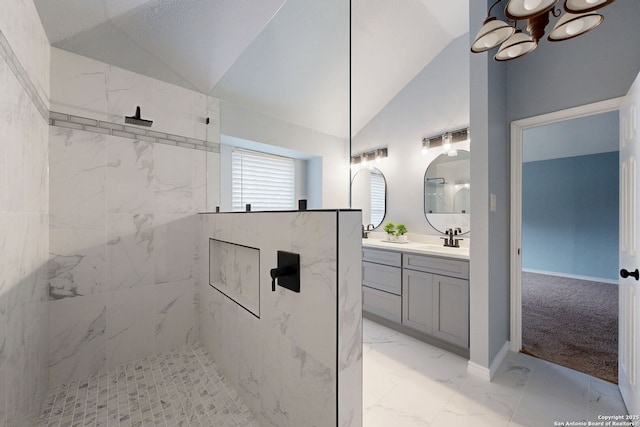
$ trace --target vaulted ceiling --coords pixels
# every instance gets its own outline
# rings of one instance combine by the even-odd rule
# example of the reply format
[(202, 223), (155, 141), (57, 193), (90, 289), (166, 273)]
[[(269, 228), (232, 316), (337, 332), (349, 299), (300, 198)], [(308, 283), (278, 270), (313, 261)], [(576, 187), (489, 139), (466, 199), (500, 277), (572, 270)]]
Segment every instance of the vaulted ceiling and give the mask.
[[(53, 46), (206, 94), (217, 96), (225, 100), (270, 116), (329, 134), (347, 138), (349, 134), (348, 112), (349, 20), (349, 1), (340, 0), (35, 0), (44, 27)], [(351, 0), (352, 132), (354, 135), (371, 119), (452, 40), (468, 31), (468, 0)]]

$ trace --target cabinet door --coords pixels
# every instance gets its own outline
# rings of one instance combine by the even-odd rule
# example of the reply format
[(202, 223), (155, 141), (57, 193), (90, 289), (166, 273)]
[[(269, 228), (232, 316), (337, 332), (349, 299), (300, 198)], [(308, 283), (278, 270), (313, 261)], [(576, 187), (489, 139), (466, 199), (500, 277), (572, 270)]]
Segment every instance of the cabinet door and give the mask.
[(402, 297), (402, 324), (430, 335), (433, 333), (433, 274), (408, 270), (403, 270)]
[(433, 335), (438, 338), (464, 348), (469, 348), (469, 282), (465, 280), (437, 275), (433, 275)]
[(372, 288), (399, 295), (401, 294), (401, 268), (383, 265), (367, 262), (363, 262), (363, 285)]

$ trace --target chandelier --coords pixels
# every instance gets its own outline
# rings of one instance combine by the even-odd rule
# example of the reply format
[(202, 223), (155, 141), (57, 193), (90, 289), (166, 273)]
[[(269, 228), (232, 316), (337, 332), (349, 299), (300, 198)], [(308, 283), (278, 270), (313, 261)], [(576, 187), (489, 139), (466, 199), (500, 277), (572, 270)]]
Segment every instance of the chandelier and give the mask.
[[(508, 0), (505, 10), (505, 16), (512, 24), (502, 21), (491, 15), (491, 9), (504, 0), (497, 0), (489, 9), (487, 18), (471, 46), (471, 51), (475, 53), (485, 52), (500, 45), (494, 59), (498, 61), (505, 61), (521, 57), (534, 50), (545, 33), (545, 28), (549, 22), (549, 14), (558, 17), (563, 12), (555, 6), (560, 0)], [(616, 0), (564, 0), (564, 14), (558, 21), (547, 37), (549, 41), (553, 42), (571, 39), (583, 34), (598, 26), (603, 21), (604, 17), (595, 11), (611, 4)], [(523, 28), (518, 28), (519, 21), (527, 21)]]

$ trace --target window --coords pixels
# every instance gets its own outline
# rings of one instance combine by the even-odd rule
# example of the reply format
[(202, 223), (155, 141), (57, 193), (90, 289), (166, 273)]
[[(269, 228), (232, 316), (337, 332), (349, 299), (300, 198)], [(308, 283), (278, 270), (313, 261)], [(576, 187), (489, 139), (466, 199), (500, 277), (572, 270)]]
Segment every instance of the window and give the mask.
[(295, 192), (295, 166), (294, 159), (243, 150), (233, 150), (232, 155), (232, 211), (245, 211), (245, 204), (251, 204), (252, 211), (278, 210), (294, 210)]
[(372, 169), (370, 174), (371, 186), (371, 223), (377, 226), (382, 223), (385, 213), (385, 202), (386, 186), (385, 179), (381, 172), (376, 169)]

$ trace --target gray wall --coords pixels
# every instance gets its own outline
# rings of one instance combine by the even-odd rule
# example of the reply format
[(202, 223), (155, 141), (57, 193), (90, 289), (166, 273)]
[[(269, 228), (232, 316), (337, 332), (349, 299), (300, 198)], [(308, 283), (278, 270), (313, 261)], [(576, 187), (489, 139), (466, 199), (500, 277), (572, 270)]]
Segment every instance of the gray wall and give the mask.
[[(471, 72), (470, 111), (473, 146), (471, 154), (471, 180), (473, 184), (471, 226), (473, 234), (470, 247), (470, 280), (473, 284), (470, 288), (470, 361), (486, 369), (509, 338), (509, 190), (509, 166), (508, 129), (506, 125), (506, 108), (507, 104), (506, 71), (504, 64), (494, 62), (491, 55), (471, 55)], [(470, 39), (474, 38), (486, 16), (488, 2), (470, 2)], [(489, 194), (496, 194), (496, 212), (490, 212)]]
[[(577, 39), (554, 44), (544, 40), (536, 51), (522, 58), (503, 64), (493, 62), (494, 50), (488, 54), (472, 54), (471, 59), (471, 127), (473, 138), (473, 147), (471, 159), (471, 178), (473, 183), (471, 227), (472, 231), (470, 275), (471, 284), (471, 361), (487, 368), (509, 336), (509, 211), (510, 153), (508, 132), (511, 121), (624, 95), (640, 69), (640, 31), (635, 23), (640, 17), (640, 2), (633, 0), (621, 0), (602, 10), (606, 22), (590, 33)], [(470, 2), (470, 40), (474, 37), (486, 16), (486, 12), (492, 1)], [(489, 193), (495, 194), (497, 199), (497, 212), (489, 212)]]
[(640, 31), (637, 23), (640, 18), (640, 0), (620, 0), (600, 11), (605, 18), (601, 25), (590, 32), (575, 39), (554, 43), (543, 40), (537, 50), (522, 58), (507, 63), (508, 121), (516, 120), (625, 95), (640, 70)]
[[(523, 163), (522, 172), (522, 268), (551, 274), (588, 277), (598, 281), (606, 280), (618, 284), (619, 186), (619, 151)], [(611, 135), (617, 137), (617, 130)]]

